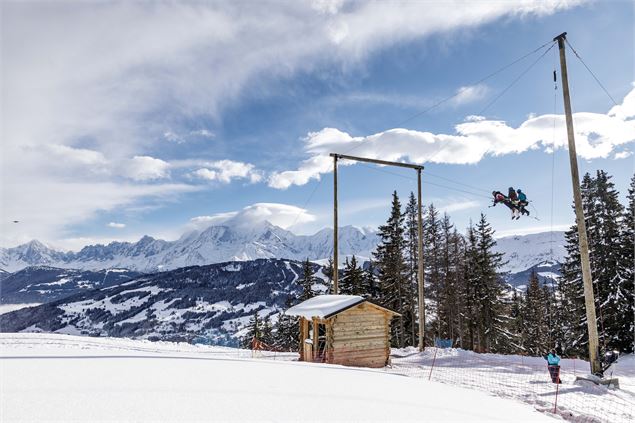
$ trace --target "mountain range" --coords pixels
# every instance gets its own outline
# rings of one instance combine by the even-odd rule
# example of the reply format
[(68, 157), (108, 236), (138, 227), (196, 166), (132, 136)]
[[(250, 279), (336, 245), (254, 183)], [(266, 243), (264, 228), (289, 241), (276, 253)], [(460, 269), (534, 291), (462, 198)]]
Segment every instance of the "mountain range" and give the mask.
[[(227, 224), (211, 226), (203, 230), (188, 232), (175, 241), (167, 241), (146, 236), (135, 242), (112, 242), (106, 245), (99, 244), (86, 246), (77, 252), (66, 252), (53, 249), (36, 240), (13, 248), (0, 248), (0, 269), (13, 273), (29, 266), (48, 266), (73, 269), (92, 270), (123, 268), (138, 272), (151, 273), (170, 270), (188, 266), (201, 265), (232, 261), (246, 261), (265, 258), (324, 261), (333, 255), (333, 230), (327, 227), (312, 235), (298, 235), (265, 221), (252, 224)], [(505, 237), (497, 239), (496, 251), (504, 253), (507, 262), (502, 271), (514, 273), (525, 271), (535, 265), (547, 262), (561, 262), (565, 256), (563, 232), (546, 233)], [(348, 256), (355, 254), (362, 261), (370, 257), (379, 240), (376, 232), (351, 226), (346, 226), (339, 229), (339, 253), (342, 261)]]
[[(146, 273), (169, 270), (188, 266), (209, 264), (230, 261), (245, 261), (263, 258), (282, 258), (296, 260), (315, 260), (326, 259), (332, 255), (333, 235), (332, 229), (324, 229), (312, 235), (296, 235), (268, 222), (249, 225), (219, 225), (211, 226), (201, 231), (191, 231), (175, 241), (167, 241), (146, 236), (135, 242), (112, 242), (107, 245), (89, 245), (76, 252), (64, 252), (53, 249), (36, 240), (13, 248), (0, 249), (0, 268), (12, 272), (33, 265), (44, 265), (57, 267), (90, 270), (113, 268), (123, 268)], [(339, 229), (340, 253), (343, 257), (354, 254), (363, 258), (368, 258), (377, 243), (377, 235), (373, 232), (351, 226), (346, 226)]]

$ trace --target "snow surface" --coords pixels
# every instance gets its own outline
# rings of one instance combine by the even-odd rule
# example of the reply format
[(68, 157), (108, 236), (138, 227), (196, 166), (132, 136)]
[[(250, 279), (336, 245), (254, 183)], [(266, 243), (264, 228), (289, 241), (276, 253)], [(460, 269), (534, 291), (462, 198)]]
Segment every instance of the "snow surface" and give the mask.
[(3, 314), (8, 313), (12, 311), (18, 310), (23, 308), (34, 307), (41, 305), (40, 303), (22, 303), (20, 304), (0, 304), (0, 315)]
[(401, 377), (384, 371), (300, 362), (251, 359), (251, 352), (235, 349), (113, 339), (92, 338), (46, 334), (0, 334), (0, 351), (1, 389), (0, 408), (3, 422), (32, 421), (260, 421), (292, 422), (303, 421), (392, 421), (529, 422), (550, 422), (551, 418), (526, 405), (474, 391), (419, 378)]
[(326, 316), (337, 312), (355, 304), (360, 303), (364, 301), (363, 297), (352, 295), (320, 295), (309, 299), (288, 309), (285, 313), (290, 316), (301, 316), (310, 320), (313, 317), (323, 318)]
[(588, 362), (578, 359), (562, 359), (560, 373), (562, 385), (556, 385), (551, 382), (544, 358), (513, 355), (482, 354), (460, 349), (446, 349), (428, 348), (420, 354), (414, 347), (404, 349), (392, 349), (392, 366), (389, 371), (413, 377), (420, 377), (449, 384), (483, 391), (496, 396), (511, 398), (524, 402), (548, 413), (553, 413), (557, 393), (557, 414), (569, 421), (584, 423), (610, 422), (615, 423), (629, 423), (635, 421), (635, 360), (632, 355), (621, 357), (614, 366), (605, 373), (606, 377), (618, 378), (621, 389), (597, 385), (591, 382), (576, 380), (577, 376), (588, 377), (590, 367)]

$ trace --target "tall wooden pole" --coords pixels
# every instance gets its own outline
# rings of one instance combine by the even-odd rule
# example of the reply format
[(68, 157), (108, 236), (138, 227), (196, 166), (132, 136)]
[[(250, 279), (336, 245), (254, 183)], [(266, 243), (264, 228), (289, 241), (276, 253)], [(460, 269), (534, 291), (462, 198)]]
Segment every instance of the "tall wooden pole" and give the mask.
[(424, 290), (424, 274), (423, 251), (422, 206), (421, 169), (417, 169), (418, 189), (418, 202), (417, 206), (418, 212), (418, 285), (419, 331), (419, 350), (422, 351), (425, 349), (425, 313)]
[(602, 371), (598, 356), (598, 338), (594, 296), (593, 291), (586, 226), (583, 210), (576, 150), (568, 81), (565, 52), (566, 31), (553, 39), (558, 42), (560, 58), (563, 95), (566, 119), (571, 172), (579, 243), (586, 312), (589, 342), (589, 355), (592, 374), (601, 374)]
[(333, 234), (334, 238), (333, 265), (333, 294), (338, 295), (338, 198), (337, 175), (337, 162), (338, 158), (337, 155), (333, 155), (334, 171), (333, 170), (334, 180), (334, 230)]

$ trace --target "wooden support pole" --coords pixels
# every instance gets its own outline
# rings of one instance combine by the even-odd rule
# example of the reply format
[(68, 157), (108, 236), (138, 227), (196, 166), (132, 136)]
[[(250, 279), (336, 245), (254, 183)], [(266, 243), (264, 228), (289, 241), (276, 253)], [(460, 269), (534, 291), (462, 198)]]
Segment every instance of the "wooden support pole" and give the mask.
[(417, 171), (418, 187), (418, 201), (417, 205), (418, 223), (418, 283), (419, 333), (419, 350), (422, 351), (425, 349), (425, 311), (424, 288), (424, 273), (423, 250), (423, 239), (422, 204), (421, 172), (422, 171), (418, 167)]
[(585, 302), (589, 343), (589, 357), (592, 374), (602, 374), (602, 370), (598, 355), (598, 347), (599, 347), (594, 297), (586, 227), (581, 195), (579, 175), (575, 142), (566, 62), (565, 49), (566, 31), (553, 39), (558, 42), (560, 57), (562, 86), (567, 129), (569, 154), (578, 234)]
[(337, 155), (333, 155), (334, 168), (333, 172), (334, 180), (334, 229), (333, 236), (334, 240), (333, 257), (333, 282), (332, 293), (337, 296), (338, 292), (338, 224), (338, 197), (337, 174), (337, 162), (338, 158)]
[(318, 344), (319, 340), (318, 336), (319, 334), (317, 317), (316, 319), (315, 316), (312, 320), (312, 331), (313, 329), (312, 336), (312, 361), (317, 361), (318, 353)]

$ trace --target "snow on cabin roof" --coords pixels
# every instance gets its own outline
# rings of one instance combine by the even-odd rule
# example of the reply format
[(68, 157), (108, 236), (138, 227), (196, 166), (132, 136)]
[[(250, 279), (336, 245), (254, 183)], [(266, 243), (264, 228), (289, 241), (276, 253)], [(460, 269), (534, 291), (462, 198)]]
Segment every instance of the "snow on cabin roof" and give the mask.
[(363, 297), (354, 295), (321, 295), (309, 299), (288, 309), (285, 314), (292, 316), (300, 316), (309, 319), (314, 317), (321, 318), (325, 318), (356, 305), (366, 301)]

